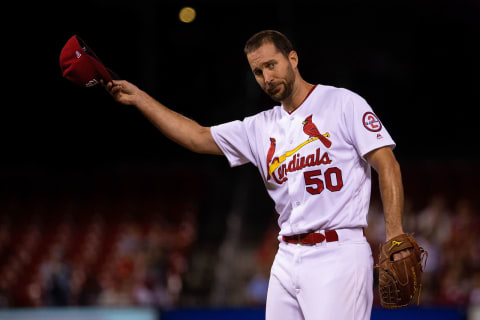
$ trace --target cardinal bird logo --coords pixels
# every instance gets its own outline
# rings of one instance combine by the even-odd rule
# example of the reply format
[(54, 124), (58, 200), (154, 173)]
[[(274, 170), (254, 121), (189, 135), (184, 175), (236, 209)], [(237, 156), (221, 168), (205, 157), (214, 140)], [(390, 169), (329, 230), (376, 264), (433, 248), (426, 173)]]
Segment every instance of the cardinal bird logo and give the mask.
[(325, 146), (325, 147), (330, 148), (331, 144), (332, 144), (330, 140), (328, 140), (325, 136), (320, 133), (316, 126), (312, 121), (312, 115), (310, 115), (302, 122), (303, 126), (303, 132), (309, 136), (309, 139), (316, 138), (322, 142)]
[(267, 155), (267, 160), (266, 158), (267, 164), (267, 180), (269, 180), (271, 178), (270, 173), (268, 169), (274, 155), (276, 147), (276, 139), (274, 138), (270, 138), (270, 146)]

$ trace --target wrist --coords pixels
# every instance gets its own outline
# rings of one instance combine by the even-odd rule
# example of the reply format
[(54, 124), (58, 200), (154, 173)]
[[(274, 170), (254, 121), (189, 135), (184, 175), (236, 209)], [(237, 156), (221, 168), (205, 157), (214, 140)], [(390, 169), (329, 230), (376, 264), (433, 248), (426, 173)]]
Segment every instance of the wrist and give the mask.
[(391, 239), (404, 233), (403, 229), (400, 227), (398, 228), (397, 228), (390, 230), (387, 229), (386, 232), (386, 239), (387, 241)]
[(385, 230), (386, 238), (387, 241), (400, 235), (405, 233), (403, 230), (401, 223), (400, 225), (392, 226), (386, 226)]
[(152, 98), (145, 92), (139, 89), (138, 90), (133, 97), (132, 102), (133, 105), (139, 108), (141, 108), (145, 107), (149, 105)]

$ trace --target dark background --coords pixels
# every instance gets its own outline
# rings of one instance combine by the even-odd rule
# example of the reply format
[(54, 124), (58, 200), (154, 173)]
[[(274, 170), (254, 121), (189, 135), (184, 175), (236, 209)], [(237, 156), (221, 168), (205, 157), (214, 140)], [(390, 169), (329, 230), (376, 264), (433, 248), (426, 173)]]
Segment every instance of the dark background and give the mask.
[[(110, 187), (98, 183), (98, 176), (132, 186), (128, 176), (142, 176), (134, 172), (140, 168), (173, 177), (158, 179), (139, 179), (145, 188), (170, 189), (176, 172), (194, 172), (192, 178), (203, 182), (206, 202), (225, 203), (216, 211), (226, 211), (241, 178), (248, 179), (257, 209), (273, 210), (255, 168), (251, 165), (230, 169), (224, 157), (193, 154), (163, 137), (135, 108), (116, 104), (102, 87), (86, 88), (78, 87), (61, 77), (58, 54), (71, 35), (77, 34), (93, 49), (106, 65), (171, 108), (207, 126), (243, 118), (273, 106), (274, 102), (263, 94), (252, 76), (243, 53), (243, 45), (252, 34), (262, 29), (278, 29), (291, 39), (300, 56), (300, 72), (307, 81), (347, 88), (363, 96), (371, 105), (397, 143), (396, 155), (404, 169), (414, 165), (414, 179), (405, 181), (407, 194), (423, 188), (454, 190), (457, 186), (444, 183), (438, 173), (460, 178), (469, 192), (476, 193), (475, 169), (470, 169), (478, 163), (477, 108), (479, 104), (479, 58), (480, 5), (475, 1), (298, 1), (102, 1), (18, 4), (4, 14), (13, 16), (13, 20), (3, 21), (3, 98), (0, 117), (1, 121), (2, 150), (0, 159), (1, 187), (5, 197), (41, 195), (42, 190), (54, 198), (63, 192), (78, 193)], [(190, 24), (179, 22), (178, 11), (186, 5), (196, 8), (197, 18)], [(190, 189), (179, 181), (179, 189)], [(431, 167), (442, 168), (430, 173)]]
[[(193, 155), (163, 138), (135, 109), (115, 104), (102, 88), (79, 88), (62, 78), (58, 61), (61, 48), (73, 34), (79, 35), (111, 69), (148, 92), (166, 105), (208, 126), (245, 117), (274, 105), (257, 87), (242, 51), (245, 41), (254, 33), (263, 29), (278, 29), (290, 37), (300, 55), (300, 71), (308, 82), (345, 87), (360, 94), (370, 103), (398, 144), (396, 154), (402, 160), (477, 160), (476, 111), (479, 99), (479, 58), (480, 5), (474, 1), (298, 1), (99, 1), (67, 2), (57, 6), (39, 3), (13, 9), (14, 19), (3, 27), (3, 76), (5, 81), (1, 114), (3, 145), (1, 164), (6, 166), (27, 165), (58, 167), (78, 167), (106, 165), (119, 162), (189, 163), (210, 161), (211, 157)], [(197, 9), (197, 19), (191, 24), (180, 23), (177, 12), (186, 4)]]
[[(396, 154), (402, 165), (443, 166), (457, 170), (477, 164), (477, 110), (479, 98), (479, 58), (480, 5), (474, 1), (218, 1), (86, 1), (78, 2), (18, 4), (3, 13), (14, 18), (2, 21), (3, 85), (0, 134), (3, 139), (0, 162), (1, 186), (4, 195), (37, 194), (42, 190), (54, 196), (62, 191), (83, 192), (95, 187), (98, 175), (127, 176), (139, 168), (172, 174), (176, 169), (198, 174), (206, 187), (199, 190), (216, 196), (206, 201), (224, 202), (226, 211), (240, 177), (251, 176), (251, 190), (259, 190), (254, 196), (265, 200), (265, 208), (271, 209), (260, 179), (252, 165), (231, 169), (222, 157), (193, 154), (165, 138), (135, 108), (116, 104), (101, 87), (80, 88), (62, 78), (58, 60), (63, 45), (74, 34), (79, 35), (109, 67), (171, 108), (208, 126), (249, 116), (274, 105), (262, 92), (254, 80), (242, 51), (245, 41), (254, 33), (263, 29), (279, 29), (291, 39), (299, 54), (301, 74), (307, 81), (347, 88), (363, 96), (374, 109), (397, 143)], [(186, 25), (178, 20), (178, 10), (187, 5), (196, 8), (197, 19)], [(152, 187), (169, 189), (174, 177), (143, 182), (145, 190)], [(416, 177), (435, 185), (426, 171), (417, 168)]]
[[(211, 291), (225, 299), (231, 295), (210, 287), (219, 282), (217, 266), (227, 243), (234, 252), (232, 266), (248, 263), (235, 256), (242, 246), (256, 247), (276, 218), (273, 206), (254, 165), (231, 168), (223, 157), (193, 154), (163, 137), (136, 108), (115, 103), (102, 87), (85, 88), (76, 86), (62, 77), (59, 64), (60, 51), (69, 38), (77, 33), (107, 66), (169, 107), (207, 126), (244, 118), (275, 105), (255, 82), (243, 53), (243, 45), (251, 35), (263, 29), (278, 29), (290, 38), (299, 54), (299, 70), (306, 81), (350, 89), (367, 100), (397, 143), (395, 153), (402, 168), (408, 211), (416, 213), (428, 206), (432, 195), (440, 194), (457, 218), (459, 199), (468, 198), (474, 203), (476, 218), (480, 205), (478, 195), (479, 164), (477, 123), (479, 102), (480, 5), (478, 1), (439, 0), (347, 1), (343, 0), (231, 1), (194, 0), (190, 1), (69, 1), (56, 2), (10, 2), (2, 8), (1, 34), (2, 74), (0, 117), (0, 224), (12, 234), (6, 253), (15, 258), (18, 250), (13, 246), (22, 235), (22, 225), (37, 227), (44, 241), (57, 233), (48, 228), (64, 221), (76, 224), (99, 212), (107, 225), (116, 226), (135, 217), (154, 225), (169, 215), (180, 220), (183, 207), (191, 206), (198, 217), (190, 260), (195, 261), (203, 254), (205, 270), (191, 263), (191, 272), (186, 278), (186, 297), (208, 304)], [(187, 25), (178, 20), (179, 9), (190, 5), (198, 11), (195, 21)], [(457, 245), (453, 242), (453, 253), (467, 241), (461, 238)], [(465, 268), (466, 280), (478, 270)], [(378, 188), (375, 179), (372, 197), (379, 198)], [(450, 278), (440, 273), (433, 283)], [(19, 279), (30, 272), (18, 269)], [(470, 233), (458, 232), (468, 238)]]

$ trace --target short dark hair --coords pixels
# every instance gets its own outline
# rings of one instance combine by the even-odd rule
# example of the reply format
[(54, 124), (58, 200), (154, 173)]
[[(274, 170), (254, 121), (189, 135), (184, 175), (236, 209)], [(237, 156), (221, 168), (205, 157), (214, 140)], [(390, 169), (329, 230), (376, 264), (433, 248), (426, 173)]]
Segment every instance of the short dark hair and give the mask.
[(280, 52), (286, 57), (288, 58), (289, 53), (294, 50), (292, 45), (289, 39), (283, 34), (275, 30), (265, 30), (257, 33), (252, 36), (246, 43), (244, 48), (244, 52), (246, 55), (256, 50), (266, 43), (272, 43), (277, 49)]

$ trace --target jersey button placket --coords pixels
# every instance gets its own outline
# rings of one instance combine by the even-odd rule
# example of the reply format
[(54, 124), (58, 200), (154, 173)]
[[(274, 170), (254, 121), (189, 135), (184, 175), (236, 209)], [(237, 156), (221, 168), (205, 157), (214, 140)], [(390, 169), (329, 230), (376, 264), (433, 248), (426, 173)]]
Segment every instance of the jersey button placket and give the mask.
[[(288, 137), (288, 142), (290, 146), (291, 147), (292, 147), (294, 142), (294, 139), (292, 131), (293, 130), (288, 130), (291, 132), (289, 138)], [(295, 118), (294, 116), (290, 116), (289, 119), (288, 123), (289, 127), (289, 129), (291, 129), (291, 128), (294, 123), (293, 121)]]

